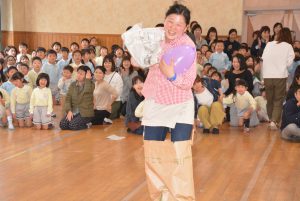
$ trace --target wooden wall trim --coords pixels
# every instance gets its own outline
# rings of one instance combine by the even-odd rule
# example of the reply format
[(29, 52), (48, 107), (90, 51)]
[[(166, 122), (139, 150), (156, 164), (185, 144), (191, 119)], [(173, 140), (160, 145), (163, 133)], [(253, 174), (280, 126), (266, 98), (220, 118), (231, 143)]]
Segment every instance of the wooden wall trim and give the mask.
[[(82, 38), (86, 38), (97, 37), (99, 45), (108, 47), (109, 50), (113, 44), (117, 44), (122, 46), (122, 40), (120, 34), (94, 34), (72, 33), (60, 33), (38, 32), (12, 31), (2, 31), (2, 47), (6, 47), (8, 45), (13, 45), (17, 47), (20, 42), (24, 42), (28, 44), (30, 52), (38, 47), (43, 47), (47, 49), (51, 48), (52, 43), (56, 41), (61, 42), (62, 46), (69, 47), (72, 42), (77, 42), (79, 45)], [(218, 36), (222, 40), (226, 40), (228, 36)], [(238, 40), (242, 37), (238, 36)]]
[(59, 33), (39, 32), (35, 32), (13, 31), (2, 31), (2, 44), (4, 48), (8, 45), (13, 45), (17, 47), (20, 42), (24, 42), (28, 44), (30, 50), (36, 49), (38, 47), (45, 47), (46, 49), (51, 48), (52, 43), (56, 41), (61, 42), (62, 46), (69, 47), (72, 42), (77, 42), (79, 45), (82, 38), (86, 38), (97, 37), (99, 45), (108, 47), (110, 49), (111, 45), (115, 44), (122, 45), (122, 40), (120, 34), (94, 34), (72, 33)]

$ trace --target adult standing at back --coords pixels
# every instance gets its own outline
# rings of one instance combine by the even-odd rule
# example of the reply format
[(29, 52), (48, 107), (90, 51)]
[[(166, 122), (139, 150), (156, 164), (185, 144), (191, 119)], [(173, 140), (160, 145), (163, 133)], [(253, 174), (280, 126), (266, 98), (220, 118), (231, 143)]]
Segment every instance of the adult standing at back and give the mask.
[(240, 44), (236, 39), (237, 39), (237, 30), (235, 29), (230, 29), (229, 31), (228, 38), (225, 42), (224, 40), (224, 51), (228, 56), (230, 60), (232, 60), (232, 56), (233, 58), (235, 52), (239, 52), (237, 51), (239, 50), (241, 45)]
[(285, 27), (286, 28), (281, 29), (276, 40), (268, 43), (265, 48), (262, 56), (263, 62), (262, 73), (264, 81), (266, 93), (267, 103), (267, 111), (270, 121), (270, 129), (277, 129), (281, 118), (282, 109), (283, 103), (286, 93), (286, 85), (288, 74), (288, 68), (292, 63), (295, 56), (292, 45), (292, 39), (290, 29)]
[(253, 42), (251, 48), (251, 55), (255, 57), (261, 57), (263, 53), (264, 49), (266, 46), (266, 45), (270, 40), (270, 28), (267, 26), (262, 26), (260, 30), (259, 35)]

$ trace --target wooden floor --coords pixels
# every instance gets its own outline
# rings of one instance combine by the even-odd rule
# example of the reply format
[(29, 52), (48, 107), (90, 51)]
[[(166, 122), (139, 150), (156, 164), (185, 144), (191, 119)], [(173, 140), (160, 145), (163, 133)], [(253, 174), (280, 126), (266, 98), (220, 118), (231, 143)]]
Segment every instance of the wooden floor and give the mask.
[[(114, 121), (113, 125), (98, 126), (82, 131), (59, 131), (57, 124), (55, 129), (48, 131), (37, 131), (29, 128), (10, 131), (0, 128), (0, 201), (150, 201), (145, 180), (142, 136), (127, 134), (122, 119)], [(265, 123), (252, 130), (250, 135), (245, 135), (238, 129), (224, 125), (219, 136), (203, 135), (199, 129), (193, 149), (194, 176), (197, 201), (300, 201), (300, 143), (292, 143), (281, 140), (278, 131), (268, 131)], [(117, 141), (110, 141), (105, 138), (112, 134), (125, 136), (125, 140)], [(56, 111), (60, 111), (60, 107), (56, 107)], [(61, 119), (57, 117), (56, 124)]]

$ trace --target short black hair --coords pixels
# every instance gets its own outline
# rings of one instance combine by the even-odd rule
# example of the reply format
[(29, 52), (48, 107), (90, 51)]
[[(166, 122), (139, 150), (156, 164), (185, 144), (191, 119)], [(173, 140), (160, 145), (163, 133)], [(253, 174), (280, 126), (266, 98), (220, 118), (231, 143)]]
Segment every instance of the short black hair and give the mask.
[(46, 53), (46, 49), (43, 47), (38, 47), (36, 50), (36, 52), (42, 52)]
[(245, 48), (249, 49), (249, 45), (246, 43), (241, 43), (241, 47), (247, 47)]
[(101, 49), (106, 49), (107, 50), (109, 49), (105, 46), (101, 46), (100, 50), (101, 52)]
[(95, 51), (95, 49), (96, 49), (94, 45), (90, 45), (89, 44), (88, 49), (91, 50)]
[(28, 50), (28, 45), (24, 42), (20, 42), (19, 45), (20, 46), (26, 47)]
[(97, 39), (97, 38), (93, 36), (93, 37), (90, 38), (89, 43), (94, 39), (98, 40)]
[(120, 47), (118, 44), (114, 44), (111, 46), (111, 50), (113, 54), (117, 48)]
[[(76, 51), (72, 52), (72, 57), (77, 53), (79, 53), (81, 56), (81, 51), (79, 50), (74, 50)], [(71, 59), (71, 61), (72, 61), (72, 60)]]
[(224, 46), (224, 41), (222, 40), (215, 40), (214, 44), (215, 42), (217, 44), (218, 43), (222, 43)]
[(119, 46), (114, 49), (114, 54), (116, 54), (116, 51), (120, 49), (120, 51), (121, 49), (124, 54), (124, 51), (122, 47)]
[(61, 50), (61, 52), (65, 52), (69, 53), (69, 49), (66, 47), (62, 47)]
[(30, 60), (28, 59), (30, 58), (26, 55), (22, 55), (20, 58), (20, 61), (25, 58), (26, 59)]
[(18, 71), (18, 69), (14, 66), (10, 66), (7, 70), (7, 75), (11, 70), (15, 70)]
[(295, 85), (293, 89), (294, 93), (295, 93), (300, 89), (300, 85)]
[(10, 79), (10, 80), (14, 81), (15, 80), (23, 80), (24, 79), (24, 75), (20, 72), (15, 72)]
[(185, 20), (186, 25), (188, 25), (190, 22), (190, 10), (185, 6), (181, 4), (179, 4), (176, 0), (173, 5), (169, 7), (169, 8), (165, 15), (166, 18), (170, 15), (172, 14), (183, 15), (183, 16)]
[(260, 34), (267, 31), (268, 32), (270, 33), (270, 29), (269, 26), (262, 26), (260, 30)]
[(84, 40), (85, 41), (89, 44), (90, 43), (89, 39), (85, 38), (84, 37), (81, 41), (81, 44)]
[(42, 61), (40, 57), (35, 56), (35, 57), (32, 58), (32, 63), (36, 60), (40, 61), (42, 64)]
[(9, 55), (5, 58), (6, 62), (9, 58), (13, 58), (16, 62), (16, 58), (14, 56), (10, 55)]
[(205, 52), (205, 56), (208, 52), (213, 53), (211, 49), (209, 49)]
[(46, 54), (47, 56), (51, 54), (55, 54), (53, 55), (57, 56), (57, 52), (55, 50), (51, 49), (49, 49)]
[(61, 45), (62, 46), (60, 42), (54, 42), (51, 46), (52, 48), (56, 45), (60, 46), (61, 49)]
[(248, 48), (244, 46), (239, 46), (241, 47), (237, 50), (243, 50), (243, 49), (247, 51), (248, 51)]
[(212, 66), (208, 69), (208, 73), (209, 72), (212, 70), (217, 71), (217, 68), (213, 66)]
[(144, 82), (144, 79), (140, 76), (138, 75), (132, 78), (132, 86), (137, 83), (138, 80), (142, 82)]
[(65, 66), (64, 66), (63, 70), (67, 70), (71, 72), (72, 74), (74, 70), (72, 66), (68, 65), (67, 65)]
[(102, 71), (103, 73), (104, 75), (106, 71), (105, 67), (101, 66), (96, 66), (95, 71), (98, 69)]
[(229, 30), (229, 35), (234, 32), (237, 33), (237, 30), (234, 28), (233, 28)]
[(49, 75), (46, 73), (40, 73), (37, 78), (36, 82), (36, 86), (40, 86), (39, 81), (42, 79), (46, 79), (47, 81), (46, 87), (49, 87), (50, 81)]
[(164, 24), (163, 23), (159, 23), (154, 26), (156, 27), (164, 27)]
[(70, 45), (70, 47), (74, 45), (78, 47), (79, 49), (79, 44), (76, 42), (72, 42)]
[(20, 66), (25, 66), (29, 71), (29, 67), (26, 63), (20, 62)]
[(79, 67), (78, 66), (77, 73), (79, 70), (84, 71), (85, 71), (86, 74), (89, 70), (91, 72), (90, 68), (87, 66), (83, 65)]
[(210, 63), (205, 63), (204, 65), (204, 69), (206, 66), (210, 66), (211, 68), (212, 64)]
[(90, 54), (91, 53), (90, 49), (86, 48), (81, 50), (81, 55), (84, 56), (86, 54)]
[(248, 87), (248, 86), (247, 82), (243, 79), (238, 79), (240, 80), (236, 80), (235, 85), (236, 86), (241, 86)]
[(217, 74), (222, 80), (222, 76), (220, 72), (216, 71), (215, 71), (211, 74), (211, 78), (214, 74)]

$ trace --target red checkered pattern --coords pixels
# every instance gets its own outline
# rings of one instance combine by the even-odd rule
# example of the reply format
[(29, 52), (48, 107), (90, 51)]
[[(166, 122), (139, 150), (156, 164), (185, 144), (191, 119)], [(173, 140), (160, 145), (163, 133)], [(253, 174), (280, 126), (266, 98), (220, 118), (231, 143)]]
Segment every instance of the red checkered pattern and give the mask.
[[(176, 81), (169, 81), (162, 73), (159, 68), (159, 64), (154, 65), (150, 67), (148, 75), (146, 80), (144, 84), (143, 90), (142, 92), (146, 99), (154, 99), (155, 102), (161, 104), (175, 104), (185, 102), (193, 97), (191, 89), (195, 79), (196, 75), (196, 57), (195, 60), (191, 67), (185, 72), (183, 74), (177, 75)], [(166, 52), (170, 49), (180, 45), (189, 45), (195, 47), (194, 43), (185, 33), (183, 36), (169, 43), (162, 43), (162, 52), (160, 58)]]

